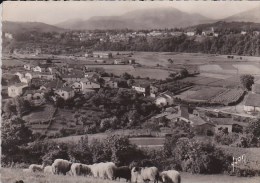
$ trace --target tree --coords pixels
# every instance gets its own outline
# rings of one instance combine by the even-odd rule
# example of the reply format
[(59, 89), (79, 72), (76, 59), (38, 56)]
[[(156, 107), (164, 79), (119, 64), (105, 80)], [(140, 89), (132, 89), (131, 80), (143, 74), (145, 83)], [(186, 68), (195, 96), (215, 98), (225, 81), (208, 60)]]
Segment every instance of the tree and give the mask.
[[(20, 118), (16, 116), (12, 116), (12, 118), (10, 119), (6, 119), (2, 121), (2, 152), (4, 156), (5, 154), (5, 161), (15, 161), (16, 155), (19, 155), (20, 147), (24, 145), (25, 145), (26, 147), (27, 143), (31, 142), (33, 137), (32, 135), (32, 131), (26, 126), (25, 125), (25, 121), (24, 121)], [(17, 162), (20, 159), (16, 159)]]
[(3, 110), (4, 111), (7, 118), (9, 118), (12, 113), (12, 103), (9, 99), (4, 105)]
[(243, 75), (240, 76), (240, 81), (243, 87), (248, 90), (251, 90), (251, 88), (254, 83), (254, 76), (247, 74)]
[(188, 76), (189, 74), (187, 69), (184, 68), (180, 70), (180, 76), (183, 78)]
[(122, 78), (126, 79), (124, 80), (133, 79), (133, 76), (126, 72), (122, 74)]
[(172, 59), (168, 59), (168, 62), (171, 64), (173, 64), (173, 60)]
[(260, 137), (260, 120), (253, 120), (255, 121), (250, 121), (248, 126), (246, 130), (248, 134), (249, 133), (250, 133), (257, 137)]

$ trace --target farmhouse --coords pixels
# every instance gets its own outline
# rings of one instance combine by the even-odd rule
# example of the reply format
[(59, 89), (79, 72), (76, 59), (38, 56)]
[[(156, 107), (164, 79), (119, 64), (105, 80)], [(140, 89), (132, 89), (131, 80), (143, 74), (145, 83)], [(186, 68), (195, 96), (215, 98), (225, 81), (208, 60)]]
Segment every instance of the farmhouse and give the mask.
[(59, 96), (65, 100), (67, 100), (73, 98), (75, 95), (74, 90), (72, 88), (68, 87), (62, 87), (64, 88), (57, 89), (55, 92), (55, 94), (59, 95)]
[(257, 94), (249, 93), (246, 99), (244, 106), (244, 111), (249, 112), (247, 113), (256, 112), (260, 112), (260, 94)]
[(165, 93), (161, 93), (156, 99), (155, 102), (157, 106), (163, 106), (172, 105), (174, 100), (173, 95), (172, 93), (168, 92), (163, 92)]
[(194, 31), (191, 31), (184, 33), (188, 36), (194, 36), (195, 34), (195, 32)]
[(141, 83), (137, 84), (139, 83), (134, 83), (132, 87), (133, 89), (140, 93), (142, 93), (145, 95), (143, 96), (148, 96), (150, 92), (150, 84), (148, 83)]
[(120, 59), (115, 59), (114, 62), (114, 64), (118, 65), (122, 64), (126, 64), (128, 62), (126, 60)]
[(28, 87), (28, 84), (26, 83), (17, 83), (8, 87), (8, 96), (11, 97), (16, 97), (22, 95), (25, 90), (26, 87)]
[(112, 58), (112, 53), (98, 52), (94, 52), (93, 55), (93, 57), (98, 58)]

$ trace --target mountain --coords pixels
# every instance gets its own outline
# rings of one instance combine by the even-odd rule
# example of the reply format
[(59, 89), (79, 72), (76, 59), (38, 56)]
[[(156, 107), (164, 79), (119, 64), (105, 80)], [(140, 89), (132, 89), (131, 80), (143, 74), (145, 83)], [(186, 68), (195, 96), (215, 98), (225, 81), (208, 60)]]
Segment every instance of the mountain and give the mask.
[(232, 16), (228, 17), (222, 20), (230, 22), (234, 21), (245, 22), (251, 22), (260, 23), (260, 6), (258, 7), (257, 7), (253, 9), (236, 14)]
[(260, 23), (248, 22), (233, 22), (220, 21), (213, 23), (201, 24), (193, 26), (188, 27), (185, 29), (190, 29), (194, 30), (198, 29), (199, 30), (211, 30), (212, 26), (215, 30), (223, 30), (227, 29), (232, 30), (236, 30), (240, 31), (245, 30), (260, 30)]
[(194, 25), (204, 23), (212, 22), (212, 20), (199, 14), (191, 14), (183, 12), (174, 8), (159, 8), (155, 9), (146, 9), (138, 10), (126, 13), (121, 16), (105, 16), (107, 17), (101, 16), (92, 17), (87, 20), (77, 20), (75, 21), (71, 20), (63, 22), (56, 24), (56, 26), (69, 29), (126, 29), (124, 28), (133, 29), (147, 29), (168, 28), (185, 27)]
[(40, 32), (64, 32), (65, 30), (65, 29), (51, 25), (39, 22), (19, 22), (3, 21), (2, 27), (2, 31), (5, 32), (9, 32), (14, 34), (20, 32), (18, 33), (25, 32), (35, 31)]

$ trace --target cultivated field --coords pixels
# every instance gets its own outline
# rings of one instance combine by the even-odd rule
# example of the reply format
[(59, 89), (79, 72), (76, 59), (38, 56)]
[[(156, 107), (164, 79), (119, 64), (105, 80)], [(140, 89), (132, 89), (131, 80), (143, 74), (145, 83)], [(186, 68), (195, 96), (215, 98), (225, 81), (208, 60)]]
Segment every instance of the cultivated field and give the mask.
[[(88, 177), (83, 177), (79, 176), (77, 177), (58, 175), (46, 175), (42, 173), (38, 173), (28, 174), (23, 172), (22, 169), (12, 169), (2, 168), (1, 171), (1, 182), (4, 183), (13, 183), (18, 180), (22, 180), (26, 183), (108, 183), (125, 182), (125, 180), (123, 179), (116, 181), (112, 181), (99, 179)], [(221, 183), (225, 182), (226, 183), (259, 183), (260, 181), (260, 177), (245, 178), (243, 177), (237, 177), (225, 175), (195, 175), (187, 173), (181, 173), (182, 181), (182, 183)]]

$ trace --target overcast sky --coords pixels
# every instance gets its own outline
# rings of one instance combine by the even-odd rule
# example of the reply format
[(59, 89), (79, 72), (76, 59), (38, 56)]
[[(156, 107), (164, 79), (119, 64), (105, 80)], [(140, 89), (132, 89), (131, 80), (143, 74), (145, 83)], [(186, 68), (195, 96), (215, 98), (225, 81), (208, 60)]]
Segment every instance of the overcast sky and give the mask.
[(6, 0), (3, 4), (3, 20), (16, 21), (33, 21), (42, 22), (50, 24), (54, 24), (70, 19), (80, 18), (81, 19), (87, 19), (93, 16), (106, 16), (121, 15), (127, 12), (132, 11), (138, 9), (144, 9), (162, 7), (173, 7), (185, 12), (194, 13), (199, 13), (210, 18), (219, 19), (244, 11), (260, 6), (260, 2), (254, 1), (199, 1), (143, 1), (84, 1), (86, 2), (80, 1), (65, 1), (62, 2), (52, 1), (47, 2), (43, 1), (12, 1), (6, 2)]

